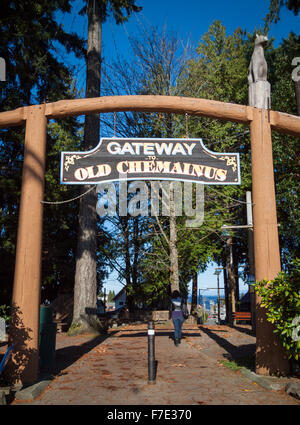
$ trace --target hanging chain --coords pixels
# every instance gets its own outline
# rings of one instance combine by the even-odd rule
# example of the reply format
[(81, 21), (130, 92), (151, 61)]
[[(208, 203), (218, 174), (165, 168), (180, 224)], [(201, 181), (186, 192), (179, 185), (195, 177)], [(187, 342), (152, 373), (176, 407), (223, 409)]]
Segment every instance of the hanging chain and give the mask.
[(185, 113), (186, 127), (186, 138), (188, 139), (189, 138), (188, 125), (188, 113)]
[(39, 201), (43, 204), (51, 204), (55, 205), (62, 204), (74, 201), (84, 196), (93, 190), (98, 185), (94, 185), (85, 192), (82, 194), (78, 196), (67, 200), (61, 201)]

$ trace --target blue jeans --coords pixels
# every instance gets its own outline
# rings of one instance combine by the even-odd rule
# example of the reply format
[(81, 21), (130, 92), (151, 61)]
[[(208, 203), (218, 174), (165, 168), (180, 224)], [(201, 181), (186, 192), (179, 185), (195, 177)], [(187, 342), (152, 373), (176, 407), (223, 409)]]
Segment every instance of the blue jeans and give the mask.
[(174, 335), (175, 339), (181, 339), (182, 335), (182, 325), (184, 321), (185, 320), (181, 317), (174, 319), (172, 319), (174, 326)]

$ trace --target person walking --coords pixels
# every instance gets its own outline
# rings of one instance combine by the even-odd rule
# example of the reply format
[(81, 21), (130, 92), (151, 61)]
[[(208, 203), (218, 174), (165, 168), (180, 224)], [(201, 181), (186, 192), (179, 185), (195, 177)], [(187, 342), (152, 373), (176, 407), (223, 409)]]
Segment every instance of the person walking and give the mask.
[(172, 319), (174, 327), (174, 343), (176, 347), (180, 344), (182, 336), (182, 327), (184, 320), (188, 315), (187, 307), (182, 297), (179, 292), (180, 291), (175, 290), (172, 294), (170, 306), (169, 311), (169, 318)]

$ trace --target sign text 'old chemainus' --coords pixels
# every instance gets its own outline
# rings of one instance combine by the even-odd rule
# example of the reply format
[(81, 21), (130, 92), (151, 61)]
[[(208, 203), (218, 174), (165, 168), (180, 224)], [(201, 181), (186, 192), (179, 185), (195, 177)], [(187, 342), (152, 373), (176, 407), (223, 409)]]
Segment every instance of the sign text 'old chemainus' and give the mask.
[(61, 184), (93, 184), (110, 181), (123, 180), (174, 180), (187, 181), (206, 184), (240, 184), (240, 166), (238, 153), (213, 153), (204, 146), (201, 139), (136, 139), (102, 138), (98, 146), (93, 150), (86, 152), (61, 152)]

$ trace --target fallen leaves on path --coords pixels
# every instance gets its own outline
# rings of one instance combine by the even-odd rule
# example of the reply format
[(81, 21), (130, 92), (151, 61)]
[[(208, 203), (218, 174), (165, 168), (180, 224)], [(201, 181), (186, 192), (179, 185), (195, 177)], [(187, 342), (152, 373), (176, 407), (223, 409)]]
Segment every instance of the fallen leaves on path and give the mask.
[(186, 343), (190, 345), (190, 347), (195, 348), (198, 350), (202, 350), (202, 347), (199, 346), (201, 345), (193, 343), (189, 338), (186, 338)]
[(99, 347), (97, 348), (96, 348), (92, 351), (99, 354), (104, 354), (108, 352), (108, 349), (105, 347)]
[(112, 376), (112, 373), (106, 370), (102, 370), (101, 373), (101, 377), (105, 379), (107, 379), (107, 378)]

